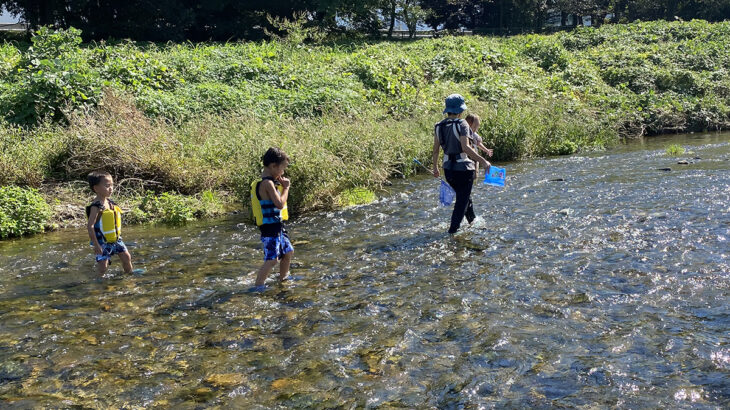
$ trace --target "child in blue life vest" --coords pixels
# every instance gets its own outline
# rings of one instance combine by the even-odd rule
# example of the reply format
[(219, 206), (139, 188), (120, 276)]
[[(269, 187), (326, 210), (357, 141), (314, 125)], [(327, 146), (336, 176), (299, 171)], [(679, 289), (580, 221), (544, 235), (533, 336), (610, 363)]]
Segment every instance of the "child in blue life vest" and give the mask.
[(132, 273), (131, 255), (121, 238), (121, 210), (110, 198), (113, 192), (114, 184), (112, 176), (108, 172), (95, 171), (88, 174), (88, 181), (91, 189), (96, 195), (91, 204), (85, 208), (88, 219), (87, 226), (88, 233), (94, 250), (97, 269), (98, 274), (105, 274), (112, 257), (118, 254), (125, 273)]
[(470, 224), (476, 217), (470, 197), (475, 177), (475, 162), (481, 163), (488, 173), (491, 164), (482, 157), (470, 146), (469, 139), (471, 131), (467, 122), (461, 118), (462, 113), (467, 109), (464, 98), (459, 94), (450, 94), (445, 101), (445, 108), (443, 112), (447, 117), (435, 125), (432, 160), (433, 168), (432, 172), (435, 177), (440, 177), (440, 172), (438, 167), (440, 150), (444, 151), (443, 167), (446, 180), (455, 192), (456, 199), (448, 233), (455, 234), (465, 216)]
[(290, 181), (283, 175), (289, 163), (289, 158), (281, 149), (272, 147), (268, 149), (262, 158), (264, 167), (260, 180), (254, 181), (251, 194), (252, 200), (252, 208), (256, 222), (260, 229), (264, 255), (264, 263), (258, 271), (255, 284), (257, 290), (261, 289), (271, 271), (278, 262), (280, 267), (279, 280), (283, 281), (287, 278), (294, 249), (287, 234), (283, 222), (289, 218), (286, 203), (289, 195)]
[[(483, 141), (482, 137), (477, 134), (480, 124), (480, 117), (475, 114), (471, 113), (464, 117), (470, 128), (470, 139), (471, 145), (474, 150), (478, 152), (480, 150), (486, 153), (487, 157), (491, 157), (493, 154), (493, 150), (487, 148), (483, 145)], [(479, 164), (477, 162), (475, 165), (475, 176), (478, 175), (479, 168)]]

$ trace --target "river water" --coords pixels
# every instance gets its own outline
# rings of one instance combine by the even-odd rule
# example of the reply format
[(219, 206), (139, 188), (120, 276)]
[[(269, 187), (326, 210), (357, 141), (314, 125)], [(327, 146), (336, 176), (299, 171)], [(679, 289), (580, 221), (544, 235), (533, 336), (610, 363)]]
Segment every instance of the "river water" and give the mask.
[[(70, 230), (0, 243), (0, 401), (3, 407), (211, 407), (347, 407), (467, 408), (577, 406), (640, 408), (729, 408), (730, 399), (730, 133), (650, 138), (604, 152), (504, 164), (508, 173), (507, 188), (476, 186), (473, 200), (480, 219), (451, 239), (445, 233), (450, 210), (437, 206), (437, 182), (425, 176), (394, 183), (390, 193), (374, 204), (299, 218), (289, 225), (296, 249), (292, 272), (299, 279), (280, 285), (273, 280), (263, 294), (248, 293), (261, 258), (257, 230), (236, 217), (194, 223), (182, 228), (131, 225), (123, 233), (137, 267), (147, 269), (142, 275), (125, 276), (116, 261), (105, 278), (96, 278), (85, 230)], [(692, 151), (678, 158), (667, 156), (664, 149), (675, 142)]]

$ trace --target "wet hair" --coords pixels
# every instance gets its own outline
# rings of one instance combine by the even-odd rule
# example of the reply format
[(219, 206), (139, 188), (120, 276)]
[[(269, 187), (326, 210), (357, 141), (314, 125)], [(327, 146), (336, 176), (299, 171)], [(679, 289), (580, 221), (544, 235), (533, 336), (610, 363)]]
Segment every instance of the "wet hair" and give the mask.
[(270, 147), (262, 157), (263, 164), (265, 167), (271, 164), (280, 164), (285, 161), (289, 162), (289, 158), (285, 152), (279, 148), (275, 147)]
[(475, 122), (473, 121), (479, 121), (480, 123), (480, 118), (478, 115), (469, 113), (471, 114), (468, 114), (465, 119), (469, 125), (471, 125)]
[(112, 178), (111, 174), (105, 171), (92, 171), (92, 172), (88, 174), (87, 179), (89, 183), (91, 190), (93, 191), (94, 186), (98, 185), (102, 180), (108, 178)]

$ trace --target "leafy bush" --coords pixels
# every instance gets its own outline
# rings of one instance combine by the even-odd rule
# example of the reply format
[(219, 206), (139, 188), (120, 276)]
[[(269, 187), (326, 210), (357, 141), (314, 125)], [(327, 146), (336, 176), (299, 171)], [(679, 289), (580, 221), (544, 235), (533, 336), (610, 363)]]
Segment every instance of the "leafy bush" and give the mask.
[(223, 200), (214, 191), (206, 190), (201, 193), (196, 197), (199, 205), (194, 211), (195, 218), (212, 217), (221, 214), (225, 211)]
[(0, 44), (0, 81), (2, 81), (6, 76), (10, 74), (12, 68), (17, 64), (20, 59), (20, 54), (19, 50), (15, 47), (8, 43), (3, 43), (5, 44)]
[(195, 198), (167, 192), (157, 195), (149, 190), (146, 194), (133, 200), (133, 205), (131, 209), (125, 216), (126, 222), (131, 223), (154, 222), (160, 222), (172, 225), (183, 225), (195, 219), (195, 214), (196, 202)]
[(101, 46), (93, 50), (91, 56), (91, 63), (99, 71), (99, 75), (110, 84), (114, 83), (124, 89), (139, 92), (149, 89), (156, 90), (172, 90), (184, 82), (177, 70), (170, 68), (160, 59), (154, 47), (150, 50), (141, 50), (129, 42), (118, 46)]
[(372, 101), (378, 102), (387, 107), (390, 113), (400, 116), (407, 114), (419, 104), (418, 90), (423, 78), (423, 73), (420, 67), (413, 62), (409, 57), (395, 52), (388, 53), (388, 49), (373, 48), (368, 48), (353, 56), (350, 69), (370, 91), (368, 95)]
[(547, 71), (551, 71), (557, 69), (562, 70), (566, 68), (569, 62), (569, 55), (557, 37), (548, 37), (536, 35), (530, 35), (526, 37), (526, 43), (524, 47), (525, 54), (533, 58), (538, 64), (542, 68)]
[(143, 211), (156, 213), (159, 215), (157, 219), (165, 223), (176, 225), (181, 225), (194, 220), (194, 211), (187, 197), (169, 193), (164, 193), (156, 197), (146, 197), (140, 207)]
[(15, 237), (43, 232), (45, 227), (49, 220), (51, 213), (51, 209), (40, 194), (34, 189), (30, 188), (23, 188), (15, 186), (0, 187), (0, 239)]
[(5, 105), (6, 117), (19, 124), (35, 124), (42, 120), (64, 121), (67, 113), (75, 110), (92, 108), (98, 104), (101, 96), (102, 84), (99, 73), (91, 69), (79, 46), (81, 42), (80, 32), (74, 29), (53, 31), (47, 27), (41, 27), (32, 38), (32, 46), (24, 53), (7, 81), (15, 85), (7, 90), (7, 94), (1, 101)]

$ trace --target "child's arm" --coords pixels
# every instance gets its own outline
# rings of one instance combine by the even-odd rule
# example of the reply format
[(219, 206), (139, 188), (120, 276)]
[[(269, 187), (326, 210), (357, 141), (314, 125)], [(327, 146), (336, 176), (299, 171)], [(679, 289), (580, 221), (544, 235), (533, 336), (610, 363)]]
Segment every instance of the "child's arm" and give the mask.
[(485, 147), (481, 141), (478, 145), (478, 148), (487, 153), (487, 156), (490, 157), (493, 155), (493, 151), (492, 149), (488, 149), (486, 146)]
[(440, 143), (436, 134), (434, 132), (434, 140), (432, 158), (432, 172), (435, 178), (440, 176), (440, 174), (438, 166), (439, 162), (438, 163), (440, 151)]
[(93, 245), (95, 254), (102, 255), (103, 251), (98, 241), (94, 230), (94, 226), (98, 217), (100, 209), (96, 206), (91, 206), (88, 220), (87, 225), (87, 230), (91, 241)]
[(462, 149), (467, 155), (476, 161), (484, 165), (485, 169), (488, 170), (491, 164), (478, 154), (469, 144), (469, 139), (467, 135), (463, 135), (459, 137)]
[(271, 200), (275, 206), (279, 209), (283, 209), (288, 199), (288, 195), (290, 183), (289, 179), (282, 177), (278, 180), (281, 182), (283, 189), (281, 193), (277, 190), (273, 181), (269, 180), (264, 180), (261, 184), (261, 188), (263, 188), (262, 198)]

